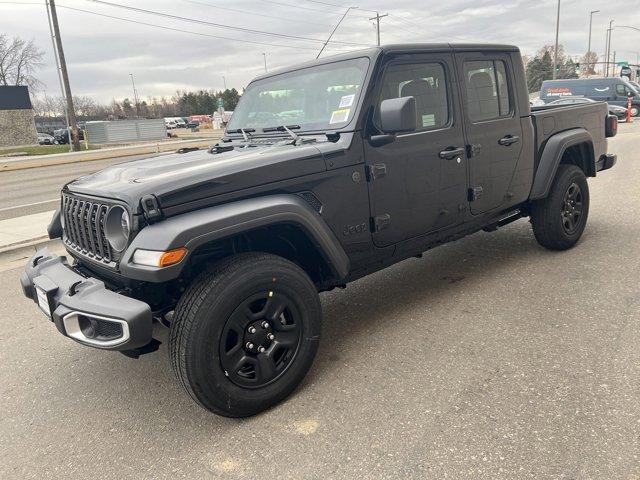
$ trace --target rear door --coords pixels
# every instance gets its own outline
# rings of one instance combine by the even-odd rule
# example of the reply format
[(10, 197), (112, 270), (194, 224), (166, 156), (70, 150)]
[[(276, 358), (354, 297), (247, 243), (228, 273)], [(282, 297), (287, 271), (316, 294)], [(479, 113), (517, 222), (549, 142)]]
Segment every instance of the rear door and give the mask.
[(384, 99), (412, 96), (416, 99), (418, 129), (414, 132), (398, 135), (395, 141), (387, 145), (375, 147), (365, 141), (365, 157), (369, 173), (369, 185), (374, 242), (378, 247), (400, 242), (447, 226), (461, 219), (466, 208), (466, 160), (460, 108), (455, 79), (455, 67), (452, 53), (447, 52), (437, 53), (401, 55), (388, 60), (383, 68), (374, 97), (372, 126), (368, 130), (379, 131), (379, 105)]
[(510, 56), (505, 53), (464, 52), (456, 54), (456, 61), (461, 80), (460, 84), (463, 98), (463, 106), (466, 122), (466, 140), (469, 157), (469, 191), (470, 209), (473, 214), (479, 214), (497, 208), (512, 196), (508, 189), (515, 171), (522, 147), (522, 129), (515, 99), (514, 79)]

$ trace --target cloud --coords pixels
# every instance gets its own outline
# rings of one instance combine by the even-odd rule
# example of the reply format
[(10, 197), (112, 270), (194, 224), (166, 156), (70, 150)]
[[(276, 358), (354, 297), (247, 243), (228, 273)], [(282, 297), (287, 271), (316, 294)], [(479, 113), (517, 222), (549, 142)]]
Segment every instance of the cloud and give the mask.
[[(214, 23), (319, 40), (311, 41), (242, 32), (124, 10), (85, 0), (58, 0), (60, 25), (74, 95), (89, 95), (102, 102), (132, 96), (129, 73), (135, 74), (137, 89), (142, 97), (173, 95), (179, 89), (222, 89), (225, 77), (227, 86), (241, 88), (264, 71), (262, 52), (266, 53), (268, 68), (276, 68), (312, 59), (345, 9), (306, 0), (135, 0), (109, 0), (113, 2)], [(351, 11), (334, 36), (334, 41), (374, 45), (375, 31), (369, 18), (377, 11), (392, 14), (381, 21), (383, 43), (426, 42), (471, 42), (516, 44), (525, 53), (532, 54), (543, 45), (554, 43), (557, 0), (530, 1), (526, 0), (489, 0), (411, 1), (355, 0), (360, 9)], [(614, 24), (640, 27), (640, 9), (631, 9), (628, 1), (612, 0), (605, 5), (595, 0), (562, 0), (560, 41), (571, 56), (583, 55), (586, 50), (590, 10), (602, 10), (594, 16), (592, 48), (602, 55), (606, 28), (610, 19), (616, 19)], [(46, 63), (39, 73), (49, 94), (59, 94), (58, 84), (44, 5), (0, 4), (0, 32), (25, 38), (33, 38), (46, 53)], [(613, 45), (618, 58), (636, 62), (640, 32), (627, 29), (615, 29)], [(331, 54), (359, 47), (332, 42), (325, 52)], [(131, 22), (70, 10), (64, 6), (124, 18)], [(199, 35), (141, 25), (130, 21), (160, 25), (170, 29), (192, 31)], [(268, 45), (249, 44), (243, 41), (261, 42)], [(228, 37), (224, 41), (210, 36)], [(325, 1), (338, 4), (338, 0)]]

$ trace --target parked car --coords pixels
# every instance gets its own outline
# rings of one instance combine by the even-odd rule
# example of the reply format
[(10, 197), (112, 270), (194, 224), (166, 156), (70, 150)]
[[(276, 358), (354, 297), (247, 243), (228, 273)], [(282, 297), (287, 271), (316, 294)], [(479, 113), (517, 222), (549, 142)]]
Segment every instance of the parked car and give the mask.
[[(159, 349), (160, 341), (153, 338), (154, 327), (167, 329), (170, 364), (187, 393), (205, 409), (231, 417), (251, 416), (283, 400), (298, 386), (312, 364), (320, 342), (322, 314), (319, 292), (334, 289), (449, 241), (483, 230), (490, 232), (522, 218), (530, 218), (537, 243), (550, 250), (567, 250), (579, 242), (587, 222), (590, 200), (588, 178), (615, 165), (616, 156), (607, 152), (607, 138), (616, 134), (617, 120), (602, 102), (558, 108), (530, 108), (523, 62), (516, 46), (413, 44), (378, 47), (319, 59), (260, 76), (248, 85), (220, 143), (210, 149), (182, 152), (115, 165), (64, 185), (60, 205), (48, 229), (50, 238), (60, 238), (69, 256), (58, 256), (42, 248), (28, 262), (20, 279), (24, 294), (33, 300), (51, 322), (42, 322), (84, 346), (120, 351), (133, 358)], [(272, 124), (273, 117), (294, 105), (305, 105), (295, 125)], [(391, 348), (374, 332), (362, 332), (372, 350)], [(287, 92), (265, 100), (266, 92)], [(23, 327), (7, 323), (5, 329)]]
[(550, 80), (544, 81), (542, 85), (540, 98), (546, 103), (553, 101), (566, 96), (573, 96), (584, 97), (599, 101), (605, 101), (612, 105), (617, 105), (626, 108), (629, 97), (631, 100), (631, 115), (637, 117), (640, 113), (640, 94), (627, 80), (617, 77), (610, 77), (606, 78), (572, 79)]
[[(596, 103), (596, 101), (588, 98), (582, 97), (563, 97), (563, 98), (549, 102), (547, 105), (571, 105), (589, 103)], [(619, 120), (626, 120), (627, 116), (628, 109), (617, 105), (608, 105), (608, 110), (611, 115), (615, 115)]]
[(640, 83), (639, 83), (636, 81), (629, 81), (630, 84), (634, 87), (637, 92), (640, 92)]
[(194, 128), (198, 128), (200, 126), (200, 122), (196, 121), (189, 121), (191, 122), (187, 123), (186, 128), (190, 128), (190, 129)]
[(37, 136), (38, 143), (41, 145), (51, 145), (59, 143), (55, 140), (54, 136), (44, 133), (38, 133)]
[[(57, 144), (69, 144), (69, 134), (67, 129), (56, 129), (53, 135)], [(84, 130), (78, 129), (79, 140), (84, 140)]]

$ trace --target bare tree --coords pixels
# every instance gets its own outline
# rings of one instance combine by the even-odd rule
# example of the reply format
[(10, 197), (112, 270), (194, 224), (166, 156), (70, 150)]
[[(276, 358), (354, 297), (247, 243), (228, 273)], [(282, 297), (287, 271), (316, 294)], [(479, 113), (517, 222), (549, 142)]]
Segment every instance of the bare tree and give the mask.
[(44, 52), (38, 48), (32, 40), (27, 41), (18, 37), (14, 37), (11, 41), (5, 34), (0, 34), (0, 85), (6, 86), (15, 85), (27, 85), (33, 89), (37, 89), (41, 84), (34, 75), (35, 71), (42, 65), (42, 60), (44, 56)]

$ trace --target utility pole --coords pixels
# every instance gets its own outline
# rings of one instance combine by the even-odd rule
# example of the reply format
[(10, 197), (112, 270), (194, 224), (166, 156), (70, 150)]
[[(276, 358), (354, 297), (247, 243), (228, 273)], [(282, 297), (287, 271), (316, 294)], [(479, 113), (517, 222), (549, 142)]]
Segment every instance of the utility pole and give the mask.
[(589, 78), (590, 72), (590, 64), (591, 44), (592, 26), (593, 14), (599, 12), (599, 10), (595, 10), (590, 12), (589, 32), (588, 39), (588, 46), (586, 58), (586, 77)]
[(556, 27), (555, 46), (554, 52), (553, 73), (553, 77), (554, 81), (557, 77), (558, 59), (559, 36), (559, 32), (560, 12), (561, 0), (558, 0), (557, 15)]
[(71, 131), (71, 135), (73, 148), (74, 151), (80, 151), (80, 147), (77, 124), (70, 85), (60, 33), (57, 14), (55, 6), (55, 0), (49, 0), (49, 4), (52, 23), (60, 66), (60, 71), (62, 76), (66, 99), (67, 109)]
[(224, 90), (226, 91), (227, 89), (226, 78), (223, 74), (222, 78), (223, 80)]
[(266, 74), (268, 70), (267, 71), (267, 66), (266, 53), (264, 52), (261, 54), (263, 55), (264, 63), (264, 70)]
[(385, 17), (388, 16), (388, 13), (381, 15), (376, 10), (376, 16), (368, 19), (371, 21), (374, 20), (376, 21), (377, 33), (377, 45), (379, 46), (381, 45), (380, 30), (380, 20)]
[[(48, 0), (45, 0), (45, 5), (47, 12), (48, 18), (48, 22), (52, 43), (54, 58), (55, 58), (57, 74), (59, 82), (61, 97), (65, 97), (64, 89), (62, 79), (60, 72), (60, 68), (53, 29), (51, 22), (51, 17), (48, 4)], [(69, 119), (67, 107), (65, 102), (63, 107), (66, 123), (69, 146), (70, 151), (72, 151), (72, 147), (71, 132), (69, 126)]]
[(138, 97), (138, 95), (134, 80), (134, 77), (132, 73), (130, 73), (133, 89), (134, 99), (136, 110), (136, 115), (139, 120), (140, 117), (140, 107)]

